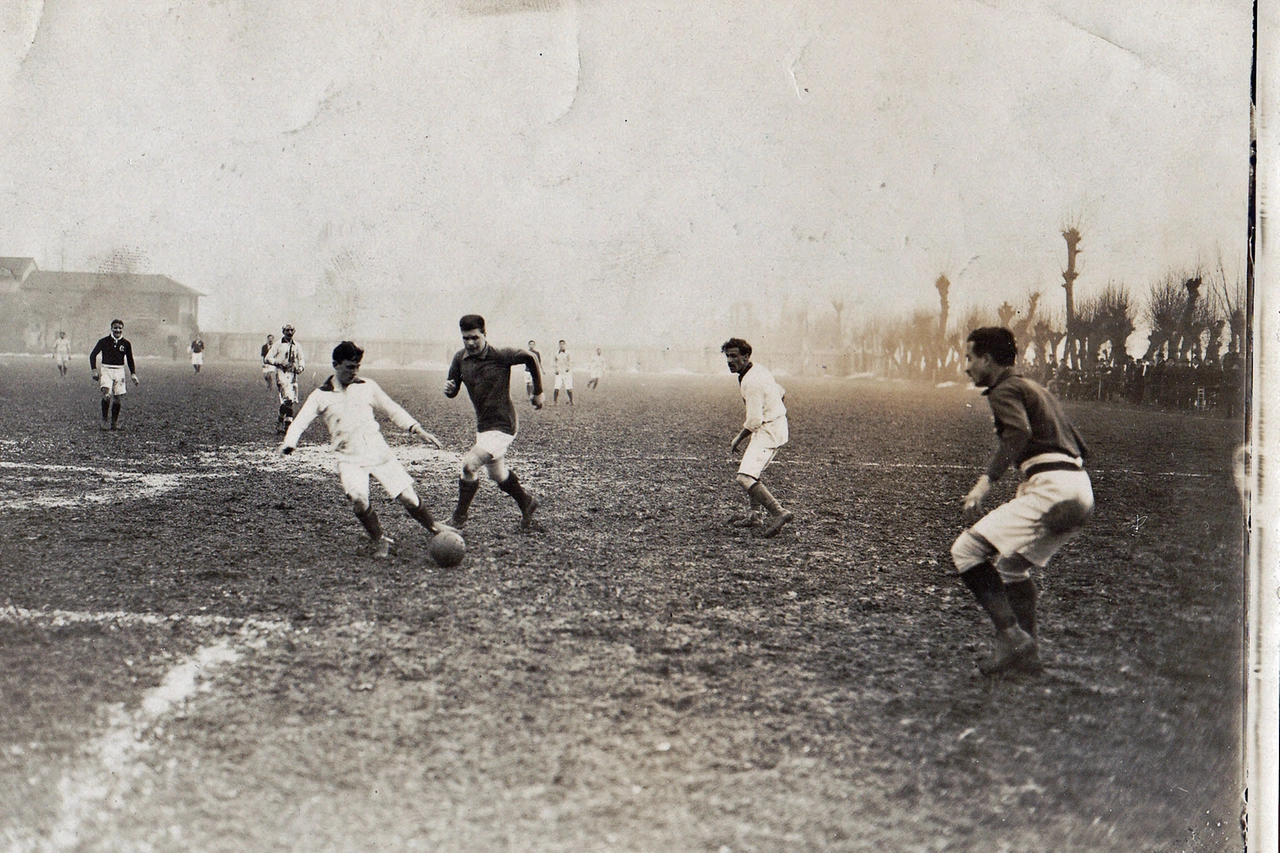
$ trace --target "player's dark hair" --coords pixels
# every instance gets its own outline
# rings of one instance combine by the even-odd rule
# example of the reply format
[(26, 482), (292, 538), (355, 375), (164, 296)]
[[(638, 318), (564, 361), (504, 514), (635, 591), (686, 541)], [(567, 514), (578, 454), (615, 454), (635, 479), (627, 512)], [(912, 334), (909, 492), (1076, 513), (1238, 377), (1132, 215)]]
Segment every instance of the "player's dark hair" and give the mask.
[(981, 327), (971, 331), (966, 340), (972, 344), (974, 354), (979, 357), (990, 355), (997, 364), (1003, 366), (1012, 366), (1016, 362), (1018, 351), (1014, 335), (1009, 329), (1002, 327)]
[(117, 319), (113, 319), (110, 324), (112, 326), (119, 324), (119, 325), (123, 326), (124, 324), (123, 320)]
[(483, 333), (485, 332), (485, 320), (481, 315), (475, 314), (468, 314), (461, 317), (459, 321), (459, 326), (461, 331), (473, 331), (477, 330)]
[(345, 361), (354, 361), (358, 363), (362, 361), (364, 350), (351, 341), (343, 341), (336, 346), (332, 352), (332, 361), (335, 365)]
[(736, 349), (743, 355), (750, 356), (752, 353), (752, 347), (748, 342), (740, 338), (733, 337), (721, 345), (721, 352), (725, 353), (730, 349)]

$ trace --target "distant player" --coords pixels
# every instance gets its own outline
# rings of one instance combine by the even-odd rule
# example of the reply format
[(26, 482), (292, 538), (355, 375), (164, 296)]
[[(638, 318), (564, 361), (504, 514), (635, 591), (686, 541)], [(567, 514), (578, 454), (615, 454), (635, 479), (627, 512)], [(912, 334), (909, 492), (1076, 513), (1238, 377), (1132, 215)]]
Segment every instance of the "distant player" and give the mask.
[(555, 374), (553, 396), (553, 405), (558, 404), (559, 395), (561, 390), (565, 390), (569, 406), (573, 404), (573, 379), (571, 358), (566, 349), (566, 340), (560, 340), (558, 344), (559, 348), (554, 358)]
[(65, 331), (60, 331), (55, 343), (53, 351), (53, 356), (60, 378), (66, 378), (68, 371), (68, 367), (70, 360), (70, 342), (66, 335)]
[(597, 388), (605, 370), (605, 361), (601, 347), (597, 348), (596, 353), (589, 364), (589, 378), (587, 388), (593, 390)]
[[(534, 388), (533, 371), (527, 371), (525, 375), (525, 389), (526, 397), (532, 399), (534, 393), (533, 388)], [(530, 340), (528, 343), (528, 351), (533, 354), (537, 362), (539, 372), (541, 372), (541, 358), (540, 353), (536, 347), (536, 341)]]
[[(968, 527), (954, 542), (950, 553), (962, 579), (994, 623), (997, 637), (993, 653), (978, 664), (983, 674), (993, 674), (1015, 668), (1036, 673), (1042, 669), (1036, 641), (1036, 586), (1029, 573), (1033, 566), (1043, 569), (1056, 552), (1081, 529), (1091, 515), (1095, 504), (1090, 479), (1082, 464), (1088, 452), (1084, 442), (1064, 414), (1058, 401), (1044, 388), (1013, 370), (1018, 350), (1012, 333), (1006, 328), (986, 327), (973, 330), (967, 338), (965, 371), (989, 400), (999, 443), (985, 470), (964, 500), (962, 512)], [(1014, 499), (983, 515), (981, 506), (991, 487), (1011, 464), (1018, 466), (1024, 477)]]
[(205, 345), (201, 337), (197, 336), (191, 343), (188, 348), (191, 356), (191, 364), (195, 373), (198, 374), (201, 370), (203, 364)]
[(513, 366), (524, 365), (532, 380), (531, 403), (536, 410), (543, 407), (543, 384), (538, 358), (532, 351), (511, 348), (497, 349), (487, 343), (484, 318), (468, 313), (459, 322), (464, 348), (456, 353), (451, 363), (444, 389), (446, 397), (454, 398), (464, 384), (477, 415), (477, 433), (475, 444), (465, 455), (459, 481), (458, 501), (450, 523), (460, 529), (466, 524), (469, 507), (479, 487), (478, 473), (482, 467), (499, 488), (515, 500), (522, 513), (521, 529), (531, 529), (533, 515), (539, 504), (538, 500), (524, 491), (515, 473), (509, 470), (504, 462), (506, 451), (517, 434), (518, 418), (510, 397), (510, 373)]
[(127, 379), (131, 378), (135, 385), (139, 384), (131, 342), (123, 337), (124, 322), (115, 318), (110, 325), (110, 334), (100, 339), (90, 353), (89, 358), (93, 379), (99, 382), (101, 393), (101, 430), (117, 430), (122, 398), (127, 392)]
[(301, 347), (294, 341), (295, 331), (293, 325), (285, 325), (282, 329), (282, 336), (280, 342), (274, 345), (267, 355), (267, 360), (275, 370), (275, 379), (279, 402), (277, 433), (285, 433), (293, 421), (295, 407), (299, 400), (298, 375), (305, 371), (305, 361)]
[[(766, 368), (751, 362), (752, 346), (741, 338), (731, 338), (720, 347), (730, 371), (737, 375), (746, 412), (743, 426), (731, 443), (730, 454), (736, 453), (743, 442), (750, 439), (735, 478), (746, 492), (750, 501), (750, 511), (740, 522), (743, 527), (763, 524), (762, 537), (775, 537), (794, 516), (783, 508), (761, 481), (763, 472), (773, 459), (778, 449), (790, 439), (784, 399), (785, 392)], [(768, 513), (766, 517), (760, 518), (760, 507)]]
[(376, 513), (370, 504), (370, 477), (377, 479), (389, 494), (404, 506), (410, 516), (434, 535), (442, 529), (416, 494), (413, 479), (394, 455), (385, 440), (375, 416), (375, 410), (383, 412), (398, 426), (436, 448), (440, 448), (440, 442), (382, 390), (376, 381), (358, 378), (364, 351), (353, 342), (344, 340), (332, 352), (334, 374), (310, 394), (286, 433), (278, 451), (286, 456), (295, 450), (302, 435), (318, 415), (323, 417), (331, 440), (330, 447), (337, 456), (337, 468), (344, 491), (356, 516), (375, 544), (374, 557), (388, 557), (394, 549), (394, 539), (383, 532)]
[(274, 388), (276, 370), (275, 366), (268, 361), (268, 355), (273, 348), (275, 339), (270, 333), (261, 349), (262, 371), (265, 385), (269, 389)]

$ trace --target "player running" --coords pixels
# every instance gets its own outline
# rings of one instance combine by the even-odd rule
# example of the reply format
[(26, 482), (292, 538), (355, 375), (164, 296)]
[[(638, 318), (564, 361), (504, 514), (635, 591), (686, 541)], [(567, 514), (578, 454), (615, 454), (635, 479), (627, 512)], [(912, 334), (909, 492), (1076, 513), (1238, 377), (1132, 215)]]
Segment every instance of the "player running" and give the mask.
[(267, 362), (274, 367), (279, 406), (277, 429), (278, 434), (286, 432), (294, 420), (294, 408), (299, 400), (298, 375), (305, 371), (305, 360), (301, 347), (294, 342), (295, 331), (293, 325), (285, 325), (282, 329), (281, 341), (273, 346), (266, 356)]
[[(742, 428), (731, 443), (730, 454), (736, 453), (743, 441), (750, 440), (744, 453), (735, 479), (746, 491), (750, 501), (749, 514), (737, 522), (743, 526), (764, 525), (761, 535), (766, 538), (775, 537), (794, 516), (781, 505), (760, 480), (764, 470), (773, 459), (777, 450), (790, 439), (784, 399), (785, 392), (766, 368), (751, 362), (752, 346), (741, 338), (731, 338), (720, 347), (730, 371), (738, 376), (740, 392), (746, 408), (746, 417)], [(760, 507), (767, 511), (767, 518), (760, 518)]]
[[(989, 400), (999, 444), (978, 481), (963, 501), (963, 517), (971, 526), (956, 539), (950, 551), (961, 578), (990, 617), (997, 631), (994, 652), (978, 664), (981, 673), (993, 674), (1015, 668), (1031, 672), (1042, 671), (1036, 640), (1036, 586), (1029, 573), (1033, 566), (1043, 569), (1056, 552), (1081, 529), (1093, 513), (1094, 501), (1090, 479), (1082, 464), (1088, 450), (1053, 394), (1013, 370), (1018, 351), (1013, 334), (1004, 327), (985, 327), (972, 330), (967, 339), (965, 372)], [(1018, 466), (1025, 478), (1013, 499), (982, 516), (982, 504), (991, 487), (1011, 464)]]
[[(139, 384), (131, 342), (123, 337), (124, 324), (122, 320), (113, 319), (110, 324), (110, 334), (100, 339), (89, 355), (92, 378), (99, 382), (101, 393), (101, 430), (117, 430), (122, 398), (127, 392), (127, 378), (131, 378), (135, 386)], [(125, 370), (126, 363), (128, 368), (127, 376)]]
[(464, 456), (459, 482), (458, 501), (450, 523), (458, 529), (465, 526), (470, 505), (479, 487), (478, 473), (482, 467), (499, 488), (515, 500), (522, 513), (521, 528), (527, 530), (532, 527), (532, 517), (539, 504), (538, 500), (524, 491), (515, 473), (509, 470), (504, 462), (506, 451), (517, 434), (518, 418), (510, 397), (510, 368), (519, 365), (525, 366), (532, 380), (531, 403), (535, 409), (541, 409), (544, 401), (542, 375), (537, 357), (529, 350), (491, 347), (487, 342), (484, 318), (478, 315), (468, 313), (459, 322), (464, 348), (456, 353), (452, 361), (444, 388), (445, 395), (453, 399), (464, 384), (476, 412), (477, 432), (475, 444)]
[(60, 378), (66, 378), (68, 371), (68, 367), (70, 360), (70, 343), (65, 331), (60, 331), (58, 337), (55, 341), (53, 352), (53, 356)]
[(410, 516), (434, 535), (442, 530), (416, 493), (413, 480), (386, 443), (374, 414), (376, 410), (383, 412), (398, 426), (438, 449), (440, 442), (382, 390), (375, 381), (358, 377), (364, 351), (352, 341), (342, 341), (332, 352), (334, 374), (310, 394), (287, 431), (278, 452), (286, 456), (295, 450), (302, 435), (318, 415), (323, 417), (331, 439), (330, 447), (337, 456), (337, 470), (345, 493), (355, 514), (375, 544), (374, 557), (388, 557), (394, 549), (394, 540), (383, 531), (376, 513), (370, 504), (369, 476), (378, 480), (390, 495), (403, 505)]

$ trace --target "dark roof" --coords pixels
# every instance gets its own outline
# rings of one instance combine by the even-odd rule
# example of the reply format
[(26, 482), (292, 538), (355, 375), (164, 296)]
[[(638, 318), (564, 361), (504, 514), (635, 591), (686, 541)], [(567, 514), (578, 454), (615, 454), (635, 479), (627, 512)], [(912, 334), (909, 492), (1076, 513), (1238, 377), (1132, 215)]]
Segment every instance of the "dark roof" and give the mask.
[(48, 271), (36, 271), (29, 276), (22, 289), (29, 291), (70, 292), (87, 292), (100, 288), (118, 291), (141, 293), (161, 293), (201, 297), (206, 295), (163, 275), (118, 273), (95, 273)]
[(25, 272), (34, 271), (36, 268), (34, 258), (0, 257), (0, 278), (12, 278), (21, 280)]

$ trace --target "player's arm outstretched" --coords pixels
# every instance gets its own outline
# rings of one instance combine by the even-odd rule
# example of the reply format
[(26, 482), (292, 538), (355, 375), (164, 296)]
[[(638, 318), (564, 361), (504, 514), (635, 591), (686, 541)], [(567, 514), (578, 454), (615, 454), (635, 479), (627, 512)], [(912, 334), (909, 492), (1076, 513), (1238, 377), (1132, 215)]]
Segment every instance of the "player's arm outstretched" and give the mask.
[(388, 396), (383, 389), (375, 383), (373, 389), (373, 404), (376, 409), (380, 410), (390, 418), (396, 425), (419, 438), (424, 442), (438, 449), (442, 449), (442, 445), (438, 438), (429, 432), (402, 407)]

